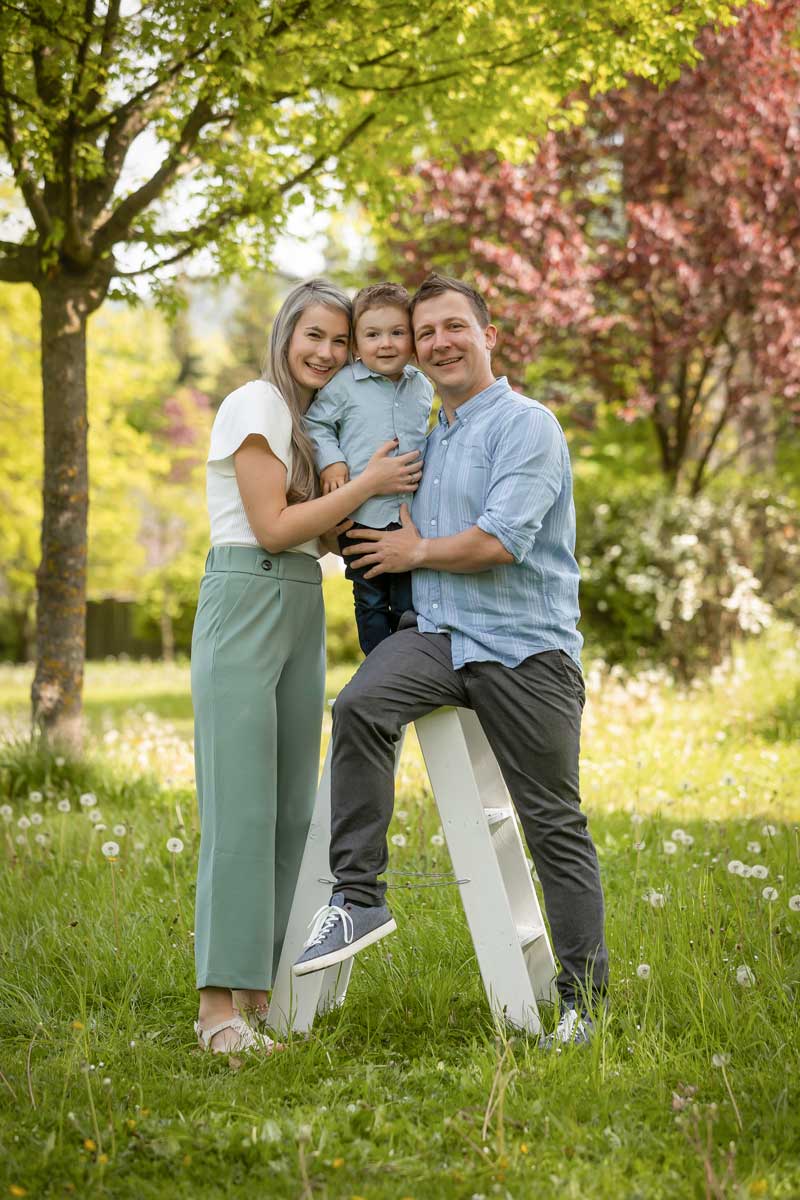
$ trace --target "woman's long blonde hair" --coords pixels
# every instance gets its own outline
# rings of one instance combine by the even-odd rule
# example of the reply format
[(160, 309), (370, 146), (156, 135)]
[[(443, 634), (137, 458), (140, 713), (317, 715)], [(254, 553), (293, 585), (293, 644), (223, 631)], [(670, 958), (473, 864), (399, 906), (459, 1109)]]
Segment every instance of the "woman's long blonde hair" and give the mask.
[(303, 424), (304, 409), (301, 402), (300, 390), (289, 370), (288, 359), (289, 344), (298, 321), (304, 310), (314, 304), (344, 311), (350, 323), (352, 319), (352, 303), (342, 290), (327, 280), (315, 278), (298, 285), (289, 293), (275, 318), (270, 339), (268, 361), (262, 376), (278, 389), (288, 405), (292, 420), (293, 466), (286, 497), (290, 504), (308, 500), (317, 493), (317, 484), (313, 446)]

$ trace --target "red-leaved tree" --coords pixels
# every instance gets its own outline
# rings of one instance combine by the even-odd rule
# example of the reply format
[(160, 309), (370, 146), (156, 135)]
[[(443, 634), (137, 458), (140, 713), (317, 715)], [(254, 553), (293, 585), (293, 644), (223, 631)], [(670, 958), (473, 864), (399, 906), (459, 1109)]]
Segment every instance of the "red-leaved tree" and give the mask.
[(697, 495), (711, 478), (750, 447), (769, 445), (798, 414), (800, 391), (800, 50), (797, 0), (777, 0), (744, 9), (736, 27), (700, 37), (703, 61), (662, 92), (638, 79), (623, 91), (592, 100), (585, 128), (546, 138), (528, 164), (516, 167), (487, 156), (465, 158), (454, 170), (423, 164), (415, 210), (397, 216), (387, 258), (413, 284), (432, 266), (469, 276), (486, 292), (501, 327), (500, 365), (522, 386), (529, 364), (546, 350), (557, 349), (579, 394), (608, 402), (627, 420), (649, 418), (657, 441), (661, 469), (670, 485)]

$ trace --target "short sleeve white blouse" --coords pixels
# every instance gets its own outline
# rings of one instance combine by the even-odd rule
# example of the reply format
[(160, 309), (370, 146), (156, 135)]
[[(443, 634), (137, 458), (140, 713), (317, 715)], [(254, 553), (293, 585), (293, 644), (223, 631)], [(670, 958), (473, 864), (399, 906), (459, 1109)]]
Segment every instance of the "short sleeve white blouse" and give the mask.
[[(291, 478), (293, 461), (291, 414), (284, 398), (274, 385), (264, 380), (255, 380), (231, 392), (223, 401), (213, 422), (207, 466), (207, 496), (212, 546), (233, 544), (258, 546), (259, 542), (249, 524), (237, 483), (233, 456), (248, 436), (253, 434), (262, 435), (267, 441), (272, 452), (287, 468), (287, 485)], [(290, 549), (319, 557), (320, 553), (319, 542), (315, 539)]]

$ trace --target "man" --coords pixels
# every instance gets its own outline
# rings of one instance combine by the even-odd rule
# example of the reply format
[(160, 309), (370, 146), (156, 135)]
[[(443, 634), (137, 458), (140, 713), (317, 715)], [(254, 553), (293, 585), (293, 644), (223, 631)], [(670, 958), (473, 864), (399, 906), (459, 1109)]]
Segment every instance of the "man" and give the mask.
[(412, 569), (415, 621), (377, 646), (338, 698), (333, 714), (331, 867), (337, 882), (330, 906), (322, 912), (294, 969), (300, 975), (338, 963), (396, 928), (378, 877), (388, 865), (386, 834), (393, 810), (395, 747), (404, 726), (440, 705), (474, 708), (502, 770), (540, 879), (560, 970), (561, 1018), (553, 1042), (587, 1041), (592, 1033), (590, 1005), (605, 992), (608, 976), (603, 899), (596, 854), (580, 805), (578, 759), (584, 690), (579, 658), (582, 639), (577, 631), (579, 571), (574, 556), (575, 521), (569, 456), (563, 432), (550, 410), (513, 392), (504, 378), (494, 379), (490, 359), (497, 333), (481, 295), (459, 281), (431, 274), (410, 301), (418, 363), (434, 383), (442, 401), (438, 425), (428, 437), (422, 481), (413, 501), (413, 523), (404, 507), (401, 529), (391, 532), (359, 530), (350, 553), (367, 577)]

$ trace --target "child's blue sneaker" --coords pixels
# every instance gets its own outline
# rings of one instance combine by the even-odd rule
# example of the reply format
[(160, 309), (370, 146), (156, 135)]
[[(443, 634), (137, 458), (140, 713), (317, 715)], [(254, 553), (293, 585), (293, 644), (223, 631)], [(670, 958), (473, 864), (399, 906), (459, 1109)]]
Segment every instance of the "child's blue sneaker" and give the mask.
[(388, 934), (396, 930), (396, 923), (387, 905), (368, 907), (354, 905), (346, 901), (343, 894), (337, 893), (331, 897), (331, 903), (319, 909), (311, 923), (309, 937), (301, 954), (294, 964), (293, 974), (302, 975), (321, 970), (344, 961)]

